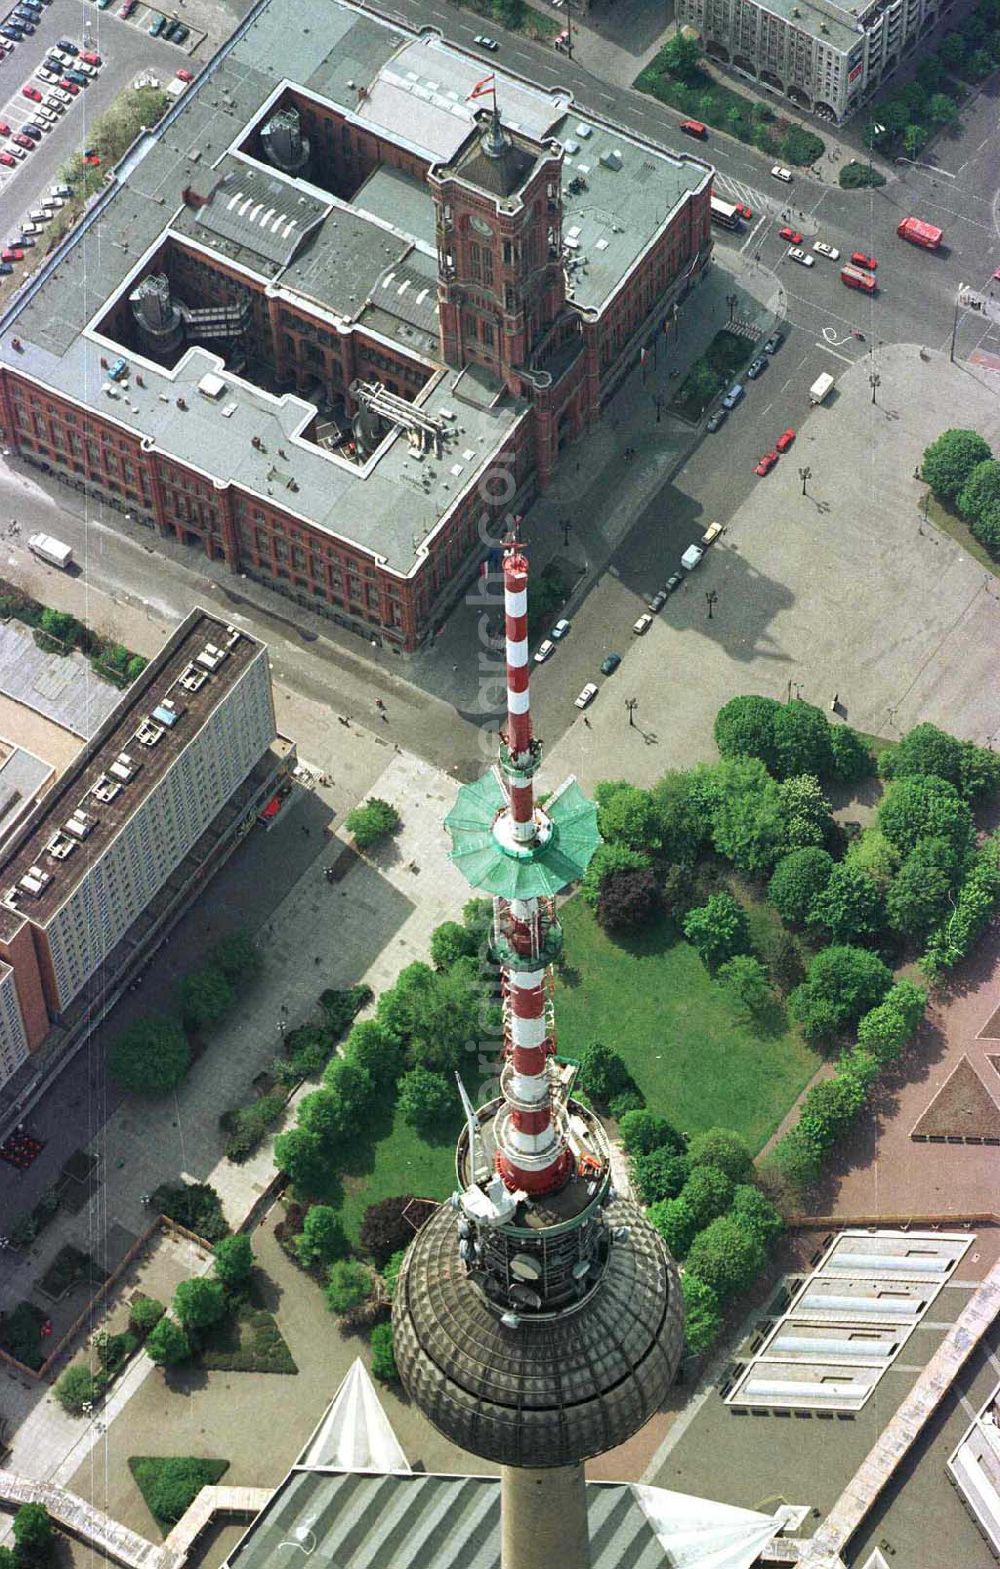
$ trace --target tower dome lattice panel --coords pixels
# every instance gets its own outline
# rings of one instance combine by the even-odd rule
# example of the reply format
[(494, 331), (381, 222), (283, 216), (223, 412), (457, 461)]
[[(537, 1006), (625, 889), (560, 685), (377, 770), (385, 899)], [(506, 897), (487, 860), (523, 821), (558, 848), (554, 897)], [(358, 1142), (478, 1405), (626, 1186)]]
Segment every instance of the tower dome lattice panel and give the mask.
[(467, 1273), (459, 1257), (455, 1211), (443, 1207), (421, 1230), (407, 1255), (394, 1296), (395, 1357), (406, 1390), (435, 1426), (458, 1446), (500, 1464), (531, 1467), (561, 1466), (605, 1452), (629, 1439), (661, 1405), (675, 1377), (683, 1346), (683, 1304), (678, 1274), (659, 1236), (634, 1206), (620, 1200), (613, 1208), (614, 1226), (628, 1226), (629, 1237), (614, 1242), (598, 1290), (576, 1310), (539, 1322), (525, 1317), (514, 1331), (505, 1326)]

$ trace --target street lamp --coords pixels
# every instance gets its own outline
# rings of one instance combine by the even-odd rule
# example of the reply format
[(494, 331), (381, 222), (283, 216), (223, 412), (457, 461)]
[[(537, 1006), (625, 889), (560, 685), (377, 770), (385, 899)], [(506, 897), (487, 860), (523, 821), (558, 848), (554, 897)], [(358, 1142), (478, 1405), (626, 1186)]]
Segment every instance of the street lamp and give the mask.
[(869, 183), (871, 183), (873, 171), (873, 157), (874, 141), (877, 136), (885, 132), (885, 126), (873, 120), (869, 124), (868, 147), (868, 157)]
[(872, 371), (869, 375), (869, 382), (871, 389), (871, 402), (873, 406), (876, 402), (876, 398), (877, 390), (881, 383), (881, 378), (877, 372)]
[(718, 601), (718, 593), (713, 589), (705, 592), (705, 597), (708, 609), (708, 619), (713, 620), (713, 607)]
[(655, 419), (656, 423), (660, 423), (661, 419), (661, 411), (664, 399), (661, 394), (658, 393), (653, 395), (653, 400), (655, 408)]
[(812, 476), (812, 472), (810, 467), (807, 466), (798, 468), (798, 474), (802, 484), (802, 495), (806, 497), (807, 491), (807, 482)]
[(733, 320), (735, 309), (738, 303), (738, 295), (734, 293), (726, 295), (726, 303), (729, 309), (729, 323)]
[(560, 519), (560, 526), (563, 530), (564, 542), (564, 547), (568, 549), (569, 541), (569, 533), (572, 526), (571, 520), (567, 518)]
[(954, 363), (957, 329), (961, 299), (966, 286), (962, 282), (956, 294), (953, 317), (953, 324), (950, 343), (950, 350), (949, 357), (951, 363)]
[(625, 699), (625, 706), (628, 713), (629, 721), (629, 725), (635, 727), (634, 712), (638, 705), (638, 700), (634, 697)]

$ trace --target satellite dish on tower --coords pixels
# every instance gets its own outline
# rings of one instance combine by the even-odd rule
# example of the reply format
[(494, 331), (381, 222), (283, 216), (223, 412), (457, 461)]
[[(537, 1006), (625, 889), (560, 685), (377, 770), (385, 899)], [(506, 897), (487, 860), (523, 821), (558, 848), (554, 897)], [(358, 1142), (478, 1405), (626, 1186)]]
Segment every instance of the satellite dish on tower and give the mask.
[(541, 1264), (532, 1256), (524, 1254), (517, 1254), (510, 1261), (509, 1267), (512, 1274), (522, 1281), (536, 1281), (540, 1279), (542, 1274)]
[(542, 1307), (542, 1298), (540, 1293), (521, 1283), (515, 1282), (510, 1288), (509, 1294), (512, 1302), (537, 1310)]
[(580, 1260), (573, 1266), (572, 1275), (575, 1280), (582, 1280), (586, 1275), (590, 1273), (592, 1266), (591, 1261), (587, 1260)]

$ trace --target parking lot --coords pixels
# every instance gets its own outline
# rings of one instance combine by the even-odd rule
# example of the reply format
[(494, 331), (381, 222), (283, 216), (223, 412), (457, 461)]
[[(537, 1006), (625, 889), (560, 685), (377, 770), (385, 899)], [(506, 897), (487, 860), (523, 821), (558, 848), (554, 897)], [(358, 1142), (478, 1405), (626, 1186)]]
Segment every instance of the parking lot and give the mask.
[[(3, 221), (0, 237), (7, 249), (19, 237), (21, 221), (58, 182), (60, 170), (77, 154), (85, 151), (94, 123), (141, 72), (150, 72), (166, 87), (180, 68), (196, 73), (208, 55), (206, 18), (202, 15), (187, 17), (185, 4), (178, 15), (178, 0), (169, 10), (159, 11), (142, 2), (124, 19), (120, 14), (129, 0), (112, 0), (113, 7), (100, 11), (94, 0), (83, 6), (63, 0), (20, 0), (20, 5), (7, 7), (0, 28), (8, 26), (15, 10), (33, 6), (38, 20), (27, 23), (36, 30), (18, 40), (2, 39), (7, 49), (0, 64), (0, 122), (9, 127), (9, 134), (0, 136), (0, 152), (6, 151), (14, 163), (0, 162), (0, 211)], [(47, 55), (63, 39), (80, 51), (75, 63), (70, 54), (60, 65), (63, 77), (85, 52), (100, 58), (101, 64), (86, 85), (74, 81), (62, 88), (70, 102), (51, 99), (57, 84), (37, 77)], [(37, 115), (39, 104), (22, 93), (24, 85), (42, 93), (41, 102), (56, 118), (40, 131), (32, 149), (17, 146), (13, 138)], [(47, 247), (43, 229), (31, 246), (16, 246), (27, 254), (15, 262), (12, 283), (17, 285)], [(184, 42), (171, 42), (148, 33), (157, 16), (190, 29)], [(232, 14), (211, 12), (215, 32), (220, 39), (232, 27)]]

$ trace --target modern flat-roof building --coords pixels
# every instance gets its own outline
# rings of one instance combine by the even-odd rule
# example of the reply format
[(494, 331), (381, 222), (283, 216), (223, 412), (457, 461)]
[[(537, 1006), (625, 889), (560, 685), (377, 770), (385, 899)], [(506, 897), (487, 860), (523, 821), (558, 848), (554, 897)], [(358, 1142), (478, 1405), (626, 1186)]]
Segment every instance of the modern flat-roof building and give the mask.
[(266, 645), (197, 608), (185, 619), (65, 773), (11, 839), (0, 861), (0, 1085), (55, 1035), (55, 1046), (97, 1022), (197, 888), (233, 847), (243, 824), (252, 824), (288, 765), (291, 747), (277, 738)]
[(132, 515), (398, 651), (412, 650), (435, 625), (507, 518), (549, 482), (562, 447), (581, 435), (710, 260), (710, 166), (621, 131), (573, 104), (570, 94), (490, 71), (428, 29), (417, 35), (338, 0), (259, 0), (186, 94), (123, 160), (111, 185), (0, 322), (0, 422), (21, 456)]
[(697, 29), (708, 55), (790, 99), (795, 105), (838, 123), (847, 119), (892, 75), (900, 61), (936, 23), (955, 0), (872, 0), (854, 5), (828, 0), (677, 0), (676, 19)]

